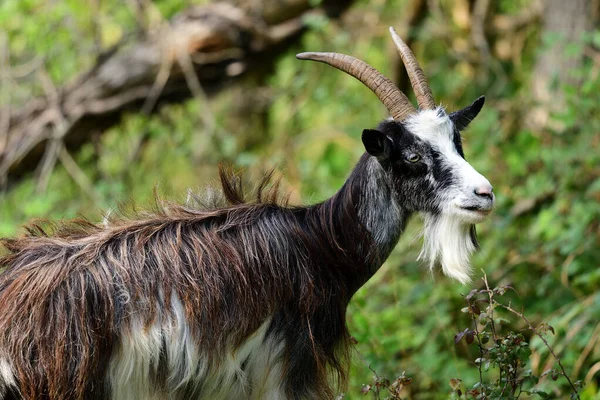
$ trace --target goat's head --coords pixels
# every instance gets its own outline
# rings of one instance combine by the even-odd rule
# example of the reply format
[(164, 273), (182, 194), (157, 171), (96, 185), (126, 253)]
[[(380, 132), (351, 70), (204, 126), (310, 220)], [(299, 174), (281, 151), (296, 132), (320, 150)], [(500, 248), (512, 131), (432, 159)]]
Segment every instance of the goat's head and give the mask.
[(461, 132), (478, 114), (484, 103), (483, 96), (462, 110), (449, 114), (441, 107), (436, 106), (431, 90), (413, 53), (391, 27), (389, 30), (405, 65), (419, 104), (419, 111), (415, 109), (406, 96), (388, 79), (372, 67), (358, 59), (338, 53), (301, 53), (298, 58), (324, 62), (341, 70), (360, 80), (375, 93), (387, 108), (393, 118), (381, 122), (377, 129), (364, 129), (362, 138), (366, 151), (377, 160), (394, 186), (397, 203), (408, 212), (421, 212), (425, 217), (424, 245), (421, 255), (432, 267), (439, 261), (446, 274), (463, 282), (468, 281), (470, 269), (469, 258), (477, 246), (474, 224), (482, 222), (493, 209), (494, 197), (490, 183), (465, 160), (461, 142)]

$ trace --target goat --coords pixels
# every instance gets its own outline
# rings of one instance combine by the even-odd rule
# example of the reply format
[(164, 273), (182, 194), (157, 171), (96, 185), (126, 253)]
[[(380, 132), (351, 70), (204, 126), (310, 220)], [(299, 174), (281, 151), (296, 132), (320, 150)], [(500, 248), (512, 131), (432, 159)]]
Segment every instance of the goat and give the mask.
[(462, 110), (449, 114), (437, 105), (417, 60), (392, 27), (391, 35), (406, 67), (419, 104), (418, 111), (394, 84), (371, 66), (355, 58), (337, 53), (300, 53), (296, 58), (324, 62), (360, 80), (378, 96), (392, 116), (374, 128), (362, 131), (362, 141), (366, 150), (340, 190), (324, 202), (308, 206), (291, 206), (277, 201), (277, 192), (260, 185), (257, 202), (246, 203), (238, 180), (221, 171), (221, 187), (228, 205), (196, 207), (172, 204), (156, 211), (99, 225), (83, 221), (63, 223), (49, 233), (40, 225), (31, 225), (26, 236), (1, 241), (5, 250), (0, 266), (5, 268), (0, 277), (0, 397), (4, 399), (331, 399), (346, 386), (350, 337), (345, 321), (346, 308), (354, 293), (379, 269), (398, 241), (410, 217), (417, 212), (425, 216), (423, 258), (432, 268), (439, 263), (446, 274), (462, 282), (469, 281), (469, 256), (477, 246), (474, 224), (483, 221), (493, 208), (494, 196), (489, 182), (464, 160), (460, 133), (483, 108), (483, 96)]

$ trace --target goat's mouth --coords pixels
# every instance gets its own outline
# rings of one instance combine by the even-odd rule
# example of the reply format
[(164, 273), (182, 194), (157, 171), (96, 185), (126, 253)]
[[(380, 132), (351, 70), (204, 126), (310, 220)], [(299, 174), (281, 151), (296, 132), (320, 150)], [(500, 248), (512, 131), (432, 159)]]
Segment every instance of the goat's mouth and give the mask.
[(461, 209), (466, 211), (473, 212), (486, 215), (490, 213), (492, 213), (491, 212), (493, 208), (491, 207), (471, 206), (457, 206)]
[(493, 209), (493, 204), (485, 205), (463, 205), (457, 204), (455, 209), (458, 217), (462, 219), (468, 223), (477, 223), (481, 222), (487, 218)]

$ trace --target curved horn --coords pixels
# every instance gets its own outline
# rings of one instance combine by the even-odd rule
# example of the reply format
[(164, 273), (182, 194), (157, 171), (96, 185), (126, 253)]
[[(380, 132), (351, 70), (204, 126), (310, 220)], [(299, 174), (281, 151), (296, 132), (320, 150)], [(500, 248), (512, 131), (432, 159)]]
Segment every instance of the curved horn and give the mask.
[(436, 107), (435, 101), (430, 87), (419, 64), (411, 50), (395, 31), (393, 27), (390, 27), (389, 29), (395, 45), (401, 57), (406, 69), (417, 99), (418, 104), (421, 109), (435, 109)]
[(354, 77), (359, 80), (366, 86), (374, 92), (387, 109), (394, 120), (400, 121), (417, 112), (414, 107), (406, 96), (387, 78), (374, 68), (363, 61), (350, 56), (338, 53), (314, 52), (301, 53), (296, 55), (297, 58), (303, 60), (311, 60), (325, 63), (338, 69)]

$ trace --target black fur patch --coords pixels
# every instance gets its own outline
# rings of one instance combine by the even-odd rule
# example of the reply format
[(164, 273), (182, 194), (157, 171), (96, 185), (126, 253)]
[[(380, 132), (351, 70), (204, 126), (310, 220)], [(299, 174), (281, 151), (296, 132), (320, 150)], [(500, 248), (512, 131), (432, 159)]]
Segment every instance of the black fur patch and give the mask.
[[(395, 183), (395, 189), (399, 202), (409, 211), (420, 211), (439, 212), (440, 206), (437, 202), (436, 193), (452, 184), (454, 180), (451, 172), (442, 161), (443, 156), (438, 150), (434, 149), (427, 143), (407, 130), (403, 124), (396, 121), (386, 120), (379, 124), (378, 129), (384, 135), (392, 139), (393, 144), (391, 152), (388, 158), (389, 163), (382, 163), (383, 167), (391, 174)], [(434, 181), (425, 178), (429, 174), (433, 175)], [(419, 158), (414, 160), (415, 155)]]

